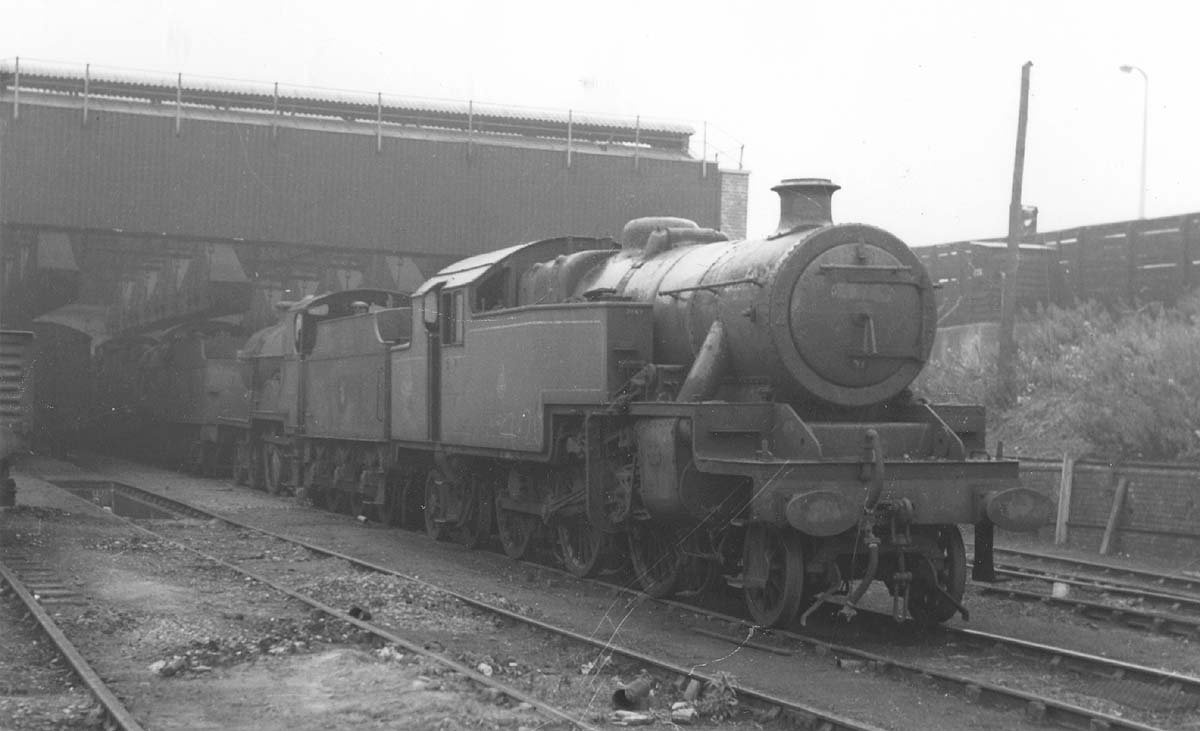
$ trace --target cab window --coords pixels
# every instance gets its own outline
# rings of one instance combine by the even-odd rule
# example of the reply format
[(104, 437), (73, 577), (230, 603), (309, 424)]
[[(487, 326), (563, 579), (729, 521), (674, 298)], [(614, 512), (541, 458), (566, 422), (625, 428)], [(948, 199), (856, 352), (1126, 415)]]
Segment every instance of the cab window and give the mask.
[(442, 344), (446, 345), (463, 344), (463, 314), (464, 292), (460, 289), (455, 291), (442, 293), (440, 305), (441, 339)]

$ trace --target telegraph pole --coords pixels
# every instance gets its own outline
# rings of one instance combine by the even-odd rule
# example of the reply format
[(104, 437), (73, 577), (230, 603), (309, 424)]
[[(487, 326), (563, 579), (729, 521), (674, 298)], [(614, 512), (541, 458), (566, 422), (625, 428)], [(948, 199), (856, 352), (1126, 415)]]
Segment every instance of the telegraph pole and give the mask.
[(1022, 192), (1029, 91), (1031, 62), (1026, 62), (1022, 68), (1018, 123), (1007, 241), (1007, 259), (1002, 288), (1001, 314), (998, 357), (998, 402), (1003, 405), (1009, 405), (1015, 402), (1016, 391), (1015, 376), (1015, 365), (1017, 350), (1014, 330), (1017, 292), (1017, 279), (1019, 264), (1019, 245), (1023, 227)]

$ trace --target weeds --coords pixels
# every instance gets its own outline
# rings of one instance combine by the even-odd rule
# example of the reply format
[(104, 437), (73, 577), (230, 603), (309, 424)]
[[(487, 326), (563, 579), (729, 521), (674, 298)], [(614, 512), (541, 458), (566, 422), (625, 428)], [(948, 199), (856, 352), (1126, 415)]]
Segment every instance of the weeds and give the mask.
[(1034, 435), (1033, 443), (1050, 448), (1049, 440), (1086, 444), (1086, 448), (1116, 459), (1170, 460), (1200, 460), (1200, 292), (1181, 301), (1171, 309), (1153, 305), (1113, 314), (1093, 302), (1069, 309), (1051, 307), (1034, 314), (1018, 328), (1017, 404), (1000, 412), (991, 396), (996, 382), (994, 351), (976, 359), (950, 358), (927, 370), (913, 387), (931, 400), (983, 403), (993, 410), (991, 422), (1017, 434)]
[(739, 704), (735, 687), (735, 680), (730, 674), (722, 672), (707, 684), (702, 695), (696, 704), (696, 709), (702, 717), (719, 722), (732, 718), (737, 711)]

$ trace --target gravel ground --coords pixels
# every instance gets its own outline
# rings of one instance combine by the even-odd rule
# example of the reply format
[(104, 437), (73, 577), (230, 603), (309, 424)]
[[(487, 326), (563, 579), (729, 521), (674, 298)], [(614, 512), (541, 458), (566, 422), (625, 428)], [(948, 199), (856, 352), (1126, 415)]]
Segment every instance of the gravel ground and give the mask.
[[(140, 722), (150, 729), (228, 729), (305, 730), (392, 728), (437, 729), (479, 728), (528, 729), (542, 726), (542, 717), (483, 691), (475, 684), (433, 662), (380, 644), (348, 623), (327, 619), (293, 600), (165, 544), (146, 537), (60, 491), (19, 477), (19, 507), (0, 510), (0, 551), (34, 557), (59, 570), (59, 580), (73, 587), (86, 602), (54, 608), (55, 619)], [(48, 643), (23, 626), (7, 607), (0, 614), (0, 729), (92, 729), (99, 719), (88, 694), (73, 687), (70, 674), (54, 668)]]
[[(199, 480), (107, 459), (92, 459), (87, 468), (112, 479), (150, 488), (284, 531), (312, 535), (315, 542), (341, 546), (349, 552), (456, 585), (461, 591), (498, 597), (544, 617), (576, 616), (580, 632), (638, 644), (642, 649), (676, 653), (679, 663), (740, 680), (754, 678), (787, 693), (797, 690), (830, 710), (870, 721), (884, 728), (1006, 729), (1023, 723), (1019, 714), (1002, 714), (980, 709), (922, 683), (878, 678), (867, 672), (837, 671), (832, 658), (794, 656), (779, 658), (738, 648), (692, 634), (680, 641), (679, 629), (703, 623), (694, 616), (583, 590), (576, 584), (484, 552), (468, 552), (450, 544), (434, 544), (421, 535), (359, 524), (348, 518), (311, 511), (292, 500), (273, 498), (215, 481)], [(276, 567), (339, 607), (355, 602), (385, 621), (454, 647), (459, 659), (474, 666), (485, 665), (523, 689), (586, 700), (590, 721), (605, 722), (613, 689), (641, 671), (635, 664), (615, 662), (596, 673), (599, 654), (552, 645), (530, 650), (521, 632), (389, 579), (342, 568), (331, 572), (305, 553), (259, 547), (243, 557), (262, 568)], [(1099, 625), (1052, 608), (972, 596), (972, 627), (1022, 636), (1141, 663), (1194, 672), (1197, 654), (1187, 643)], [(310, 645), (207, 671), (179, 673), (188, 681), (278, 662), (295, 661), (294, 679), (317, 671), (299, 666), (299, 660), (320, 654)], [(659, 677), (651, 709), (663, 726), (668, 705), (681, 695), (672, 678)], [(154, 657), (161, 661), (204, 651), (185, 642), (161, 648)], [(53, 479), (81, 479), (68, 465), (46, 463), (33, 468)], [(777, 725), (764, 716), (742, 715), (741, 722), (746, 728)], [(208, 526), (176, 520), (173, 530), (202, 534)], [(704, 725), (727, 727), (718, 704), (704, 720)], [(381, 662), (370, 647), (349, 647), (377, 666)], [(1003, 677), (1004, 667), (974, 669), (985, 676)], [(504, 727), (501, 719), (474, 722), (484, 727)], [(427, 725), (404, 725), (413, 728), (435, 727), (445, 719), (430, 718)], [(268, 696), (272, 686), (248, 684)], [(466, 689), (462, 694), (478, 702), (478, 692)], [(279, 682), (280, 694), (295, 687), (287, 682)], [(206, 617), (216, 608), (211, 603), (202, 610)], [(218, 648), (241, 646), (233, 641)]]

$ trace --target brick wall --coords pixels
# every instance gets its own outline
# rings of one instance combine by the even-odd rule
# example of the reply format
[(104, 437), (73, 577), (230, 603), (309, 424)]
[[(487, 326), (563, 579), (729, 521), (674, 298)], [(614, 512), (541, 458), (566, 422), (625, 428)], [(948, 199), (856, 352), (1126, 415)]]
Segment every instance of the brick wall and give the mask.
[[(1077, 463), (1074, 468), (1068, 524), (1068, 542), (1075, 547), (1098, 551), (1111, 510), (1118, 480), (1123, 477), (1128, 481), (1126, 499), (1118, 519), (1111, 552), (1176, 558), (1200, 553), (1200, 468), (1141, 465), (1112, 465), (1092, 463)], [(1045, 494), (1057, 502), (1061, 480), (1061, 462), (1022, 461), (1021, 474), (1023, 484)], [(1053, 541), (1054, 529), (1052, 524), (1040, 532), (1041, 537)]]
[(721, 170), (720, 213), (719, 228), (733, 239), (744, 239), (747, 234), (747, 217), (749, 172), (740, 170)]

